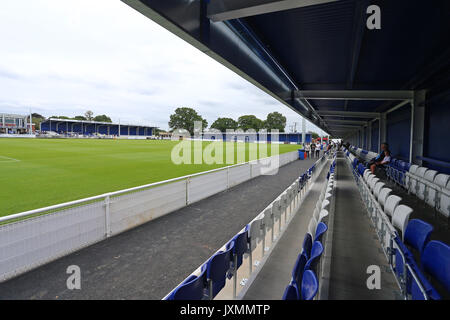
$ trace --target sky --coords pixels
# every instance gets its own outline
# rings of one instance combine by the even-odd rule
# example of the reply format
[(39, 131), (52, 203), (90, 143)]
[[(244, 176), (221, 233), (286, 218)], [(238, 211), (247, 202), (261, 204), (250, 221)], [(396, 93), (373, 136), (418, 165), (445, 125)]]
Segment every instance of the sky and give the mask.
[[(297, 121), (297, 130), (301, 131), (301, 116), (241, 77), (125, 4), (118, 0), (15, 0), (0, 2), (0, 112), (26, 114), (32, 111), (46, 116), (63, 115), (71, 117), (84, 114), (85, 110), (92, 110), (94, 115), (107, 114), (115, 122), (157, 126), (164, 130), (168, 129), (169, 117), (177, 107), (192, 107), (211, 124), (219, 117), (229, 117), (235, 119), (242, 115), (253, 114), (264, 120), (269, 112), (278, 111), (287, 117), (287, 129)], [(324, 133), (315, 126), (307, 121), (307, 130)]]

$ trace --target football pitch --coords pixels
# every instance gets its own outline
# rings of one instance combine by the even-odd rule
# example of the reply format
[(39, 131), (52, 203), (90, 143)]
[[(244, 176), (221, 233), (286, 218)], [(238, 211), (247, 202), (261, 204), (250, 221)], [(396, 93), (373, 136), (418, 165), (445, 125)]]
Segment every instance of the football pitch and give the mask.
[[(0, 216), (3, 216), (115, 191), (222, 167), (230, 164), (176, 164), (171, 161), (171, 151), (178, 141), (156, 140), (110, 140), (88, 139), (8, 139), (0, 139)], [(298, 150), (298, 145), (280, 144), (278, 153), (283, 153)], [(234, 163), (241, 162), (237, 160), (237, 146), (243, 143), (229, 143), (234, 145), (235, 155)], [(246, 160), (248, 162), (249, 144), (245, 143)], [(269, 143), (267, 146), (267, 156), (273, 153)], [(204, 142), (200, 144), (203, 150), (211, 142)], [(266, 154), (261, 152), (257, 157), (265, 157)], [(192, 155), (194, 150), (194, 142), (191, 148)]]

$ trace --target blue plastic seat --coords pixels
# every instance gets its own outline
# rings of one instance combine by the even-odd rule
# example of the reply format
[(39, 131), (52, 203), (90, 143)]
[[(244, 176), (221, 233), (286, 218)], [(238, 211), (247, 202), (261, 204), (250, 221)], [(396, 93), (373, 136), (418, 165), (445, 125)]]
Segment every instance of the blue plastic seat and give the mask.
[(193, 275), (189, 277), (181, 284), (177, 287), (168, 299), (169, 300), (201, 300), (203, 299), (206, 286), (206, 280), (205, 276), (206, 266), (201, 267), (201, 274), (197, 276)]
[(299, 293), (297, 285), (294, 283), (290, 283), (286, 288), (283, 295), (282, 300), (299, 300)]
[(304, 253), (302, 253), (298, 255), (295, 265), (292, 271), (292, 277), (293, 281), (297, 284), (301, 284), (302, 283), (302, 279), (305, 267), (308, 259)]
[(227, 249), (224, 251), (220, 251), (215, 254), (208, 260), (206, 268), (207, 268), (206, 273), (207, 280), (209, 283), (209, 290), (208, 294), (210, 299), (213, 299), (217, 294), (225, 285), (227, 273), (230, 268), (232, 254), (234, 247), (234, 240), (227, 245)]
[(305, 270), (311, 269), (309, 270), (315, 270), (317, 264), (322, 254), (324, 249), (322, 244), (318, 241), (315, 241), (313, 244), (311, 251), (311, 255), (305, 266)]
[(306, 270), (304, 273), (301, 286), (301, 296), (302, 300), (312, 300), (316, 295), (318, 291), (318, 281), (316, 276), (314, 272), (310, 270)]
[(450, 292), (450, 246), (440, 241), (432, 240), (425, 247), (421, 256), (421, 260), (424, 271), (428, 273), (433, 277), (446, 288), (446, 290)]
[[(232, 268), (237, 270), (242, 264), (243, 258), (243, 254), (247, 252), (248, 250), (248, 233), (249, 232), (245, 231), (241, 233), (236, 235), (231, 241), (234, 242), (234, 246), (232, 252), (233, 256), (232, 263)], [(236, 266), (233, 265), (236, 260)]]
[(419, 219), (413, 219), (409, 221), (405, 231), (404, 240), (405, 244), (409, 245), (419, 252), (421, 255), (425, 246), (428, 242), (432, 231), (433, 231), (433, 226)]
[(320, 221), (316, 228), (315, 237), (314, 241), (318, 241), (320, 242), (323, 235), (328, 229), (327, 225), (325, 223), (321, 222)]
[(311, 250), (312, 246), (313, 243), (311, 234), (307, 233), (305, 235), (302, 248), (303, 248), (303, 253), (305, 253), (306, 257), (309, 258), (311, 254)]

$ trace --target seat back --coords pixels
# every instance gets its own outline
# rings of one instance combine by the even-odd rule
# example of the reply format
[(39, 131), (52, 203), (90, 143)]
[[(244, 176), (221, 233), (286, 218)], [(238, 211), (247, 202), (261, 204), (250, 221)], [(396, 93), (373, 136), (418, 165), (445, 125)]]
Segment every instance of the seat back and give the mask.
[(381, 206), (384, 208), (387, 198), (391, 195), (392, 189), (386, 188), (382, 188), (380, 192), (378, 198), (378, 200)]
[(396, 208), (399, 204), (402, 199), (399, 197), (395, 195), (390, 195), (386, 200), (384, 208), (385, 213), (392, 218), (393, 215)]
[(239, 268), (242, 263), (243, 258), (243, 254), (247, 252), (248, 250), (248, 233), (246, 232), (242, 232), (233, 237), (232, 242), (234, 242), (234, 246), (232, 252), (233, 256), (237, 257), (236, 258), (237, 266), (236, 264), (236, 269)]
[(315, 236), (315, 231), (317, 226), (317, 222), (316, 221), (313, 216), (313, 218), (311, 218), (308, 226), (308, 232), (311, 236), (313, 240)]
[(325, 219), (329, 214), (328, 210), (322, 209), (319, 214), (319, 218), (318, 221), (320, 222), (324, 220), (325, 220)]
[(249, 224), (248, 230), (249, 250), (253, 250), (262, 239), (262, 220), (264, 219), (257, 217), (259, 218), (254, 220)]
[(314, 241), (311, 251), (311, 254), (309, 259), (306, 264), (305, 269), (305, 270), (308, 269), (315, 270), (316, 266), (319, 261), (324, 249), (322, 243), (319, 241)]
[(307, 263), (308, 257), (303, 253), (302, 253), (298, 255), (296, 262), (292, 271), (292, 278), (297, 284), (302, 283), (302, 279), (306, 263)]
[(317, 226), (315, 234), (315, 238), (314, 241), (321, 241), (321, 239), (323, 235), (328, 229), (327, 225), (325, 223), (321, 222), (319, 222)]
[(299, 300), (299, 294), (297, 286), (295, 283), (290, 283), (286, 288), (283, 295), (282, 300)]
[(440, 241), (432, 240), (426, 245), (421, 257), (422, 266), (424, 270), (432, 276), (440, 283), (450, 292), (450, 246)]
[(234, 249), (234, 241), (231, 241), (228, 247), (225, 251), (220, 251), (215, 254), (208, 260), (206, 268), (207, 268), (206, 273), (207, 280), (212, 281), (212, 290), (211, 294), (210, 299), (214, 298), (217, 294), (225, 285), (227, 272), (230, 268), (231, 258), (232, 252)]
[(330, 203), (330, 201), (328, 200), (324, 200), (322, 203), (321, 207), (321, 211), (323, 209), (327, 209)]
[(264, 227), (266, 230), (272, 228), (273, 226), (272, 208), (272, 206), (271, 206), (267, 208), (263, 211), (263, 222)]
[(383, 182), (377, 182), (374, 187), (374, 194), (376, 199), (378, 200), (379, 194), (381, 190), (385, 185)]
[(395, 209), (393, 214), (392, 221), (393, 226), (397, 228), (401, 231), (402, 237), (404, 240), (405, 230), (408, 223), (410, 214), (413, 212), (413, 209), (405, 205), (397, 205)]
[(278, 221), (280, 219), (282, 211), (281, 207), (281, 203), (280, 199), (278, 199), (274, 201), (272, 207), (272, 213), (274, 220), (274, 221)]
[(206, 268), (202, 268), (200, 275), (197, 276), (193, 275), (188, 278), (178, 287), (177, 287), (169, 298), (171, 300), (201, 300), (204, 295), (204, 290), (206, 287), (206, 283), (205, 274)]
[(375, 177), (370, 181), (369, 187), (372, 192), (374, 189), (375, 184), (379, 182), (380, 180), (379, 178)]
[(432, 231), (433, 231), (433, 226), (419, 219), (413, 219), (408, 222), (405, 232), (404, 236), (404, 240), (406, 244), (411, 246), (421, 254), (425, 246), (428, 242)]
[(415, 175), (419, 178), (415, 181), (415, 186), (410, 191), (415, 194), (421, 199), (423, 200), (424, 198), (424, 190), (425, 186), (424, 185), (421, 181), (421, 179), (424, 179), (424, 177), (428, 169), (429, 168), (423, 167), (419, 167), (416, 171)]
[(301, 285), (301, 296), (302, 300), (312, 300), (316, 295), (318, 291), (318, 281), (316, 276), (314, 272), (310, 270), (306, 270), (303, 275), (303, 277)]
[(303, 241), (302, 248), (302, 254), (303, 252), (308, 260), (311, 254), (312, 244), (313, 244), (312, 237), (310, 233), (306, 233)]

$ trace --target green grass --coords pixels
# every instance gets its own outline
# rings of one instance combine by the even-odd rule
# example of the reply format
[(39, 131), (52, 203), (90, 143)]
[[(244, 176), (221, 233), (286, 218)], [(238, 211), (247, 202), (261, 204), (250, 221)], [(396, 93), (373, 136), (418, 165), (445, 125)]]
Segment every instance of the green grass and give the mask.
[[(64, 139), (0, 139), (0, 216), (16, 213), (119, 190), (226, 166), (228, 164), (215, 164), (211, 165), (203, 164), (177, 165), (171, 162), (171, 151), (177, 142), (156, 140), (98, 140)], [(295, 145), (279, 145), (280, 153), (297, 150), (299, 146)], [(249, 144), (245, 144), (247, 155), (248, 159)], [(204, 149), (209, 143), (204, 142), (202, 146)], [(235, 147), (242, 144), (232, 143)], [(268, 155), (272, 152), (269, 146)], [(261, 157), (266, 156), (261, 153)]]

